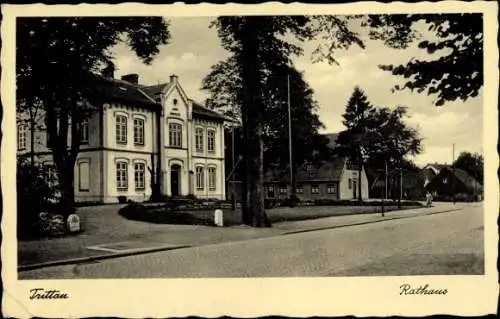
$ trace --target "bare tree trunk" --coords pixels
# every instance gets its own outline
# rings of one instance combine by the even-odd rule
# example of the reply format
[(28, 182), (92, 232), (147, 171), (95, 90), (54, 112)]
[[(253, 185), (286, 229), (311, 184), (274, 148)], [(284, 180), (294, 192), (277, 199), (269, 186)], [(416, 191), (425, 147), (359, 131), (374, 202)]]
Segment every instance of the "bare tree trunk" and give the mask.
[(246, 137), (246, 166), (247, 202), (248, 217), (252, 216), (252, 225), (256, 227), (271, 226), (265, 213), (263, 183), (263, 142), (262, 137), (263, 133), (262, 120), (263, 107), (261, 93), (262, 77), (260, 69), (259, 52), (259, 37), (257, 32), (260, 28), (258, 17), (246, 17), (243, 23), (241, 60), (244, 98), (244, 108), (246, 121), (244, 121)]
[[(248, 178), (249, 165), (247, 148), (243, 146), (242, 151), (243, 160), (242, 171), (241, 181), (242, 179), (241, 188), (241, 198), (242, 220), (245, 225), (252, 226), (252, 217), (249, 211), (248, 206)], [(243, 144), (248, 146), (248, 144), (247, 119), (246, 107), (243, 106), (242, 109), (243, 122), (242, 126), (243, 138)]]

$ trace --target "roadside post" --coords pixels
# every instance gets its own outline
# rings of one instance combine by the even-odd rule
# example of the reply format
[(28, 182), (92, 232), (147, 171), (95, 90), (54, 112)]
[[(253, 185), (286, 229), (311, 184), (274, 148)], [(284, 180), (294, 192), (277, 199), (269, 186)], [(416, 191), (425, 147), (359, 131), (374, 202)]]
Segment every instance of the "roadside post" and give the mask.
[(216, 209), (214, 213), (214, 221), (215, 225), (219, 227), (223, 227), (223, 211), (220, 209)]

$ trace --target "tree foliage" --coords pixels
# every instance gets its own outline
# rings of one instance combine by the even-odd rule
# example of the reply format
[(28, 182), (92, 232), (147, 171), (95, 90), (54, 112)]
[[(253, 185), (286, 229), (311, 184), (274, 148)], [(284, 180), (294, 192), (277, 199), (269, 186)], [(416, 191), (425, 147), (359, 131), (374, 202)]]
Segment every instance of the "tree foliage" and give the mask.
[(113, 59), (110, 49), (121, 41), (125, 41), (128, 45), (144, 63), (150, 63), (159, 50), (158, 46), (166, 43), (169, 38), (168, 23), (159, 17), (117, 17), (113, 18), (101, 17), (34, 17), (17, 19), (16, 34), (16, 73), (18, 105), (22, 105), (26, 109), (32, 108), (34, 99), (41, 101), (47, 133), (51, 144), (53, 159), (57, 167), (62, 196), (61, 200), (71, 205), (74, 201), (73, 178), (73, 169), (79, 149), (80, 124), (93, 110), (90, 106), (98, 107), (100, 101), (96, 100), (94, 92), (96, 78), (93, 73), (107, 66), (113, 69)]
[[(405, 49), (414, 41), (418, 41), (418, 47), (427, 52), (431, 59), (412, 59), (405, 64), (399, 65), (382, 65), (381, 68), (405, 79), (404, 86), (395, 86), (396, 90), (410, 89), (421, 93), (425, 92), (430, 95), (436, 95), (435, 105), (440, 106), (449, 101), (461, 100), (465, 101), (478, 95), (483, 83), (483, 22), (482, 15), (478, 13), (462, 13), (458, 14), (430, 14), (369, 16), (366, 24), (372, 28), (372, 38), (383, 40), (389, 47)], [(415, 27), (422, 21), (431, 35), (424, 37)]]
[[(346, 39), (344, 43), (357, 45), (362, 48), (368, 47), (366, 39), (381, 41), (389, 47), (396, 49), (407, 49), (414, 43), (428, 54), (428, 59), (420, 59), (412, 58), (407, 63), (399, 65), (383, 64), (380, 68), (405, 79), (404, 84), (394, 86), (395, 91), (408, 89), (420, 93), (425, 93), (436, 96), (435, 105), (440, 106), (449, 101), (461, 100), (465, 101), (478, 95), (483, 83), (483, 24), (482, 13), (449, 13), (445, 14), (399, 14), (316, 17), (323, 24), (315, 29), (325, 34), (313, 57), (315, 61), (325, 60), (331, 63), (335, 63), (334, 54), (338, 49), (346, 49), (350, 46), (339, 45), (328, 36), (335, 38), (340, 34)], [(361, 21), (361, 28), (368, 28), (367, 38), (355, 30), (348, 21)]]
[(465, 152), (461, 152), (457, 159), (456, 159), (454, 163), (454, 167), (462, 169), (466, 171), (473, 176), (476, 180), (482, 184), (484, 183), (484, 165), (483, 156), (478, 153)]
[(339, 154), (350, 158), (352, 163), (355, 163), (358, 171), (358, 200), (362, 201), (362, 196), (361, 192), (362, 188), (361, 183), (362, 179), (361, 174), (364, 161), (363, 157), (367, 155), (367, 148), (370, 148), (370, 143), (372, 139), (373, 131), (377, 128), (373, 126), (376, 123), (373, 118), (375, 110), (369, 101), (366, 95), (359, 87), (355, 87), (354, 91), (348, 101), (343, 117), (343, 125), (347, 128), (340, 133), (337, 140)]

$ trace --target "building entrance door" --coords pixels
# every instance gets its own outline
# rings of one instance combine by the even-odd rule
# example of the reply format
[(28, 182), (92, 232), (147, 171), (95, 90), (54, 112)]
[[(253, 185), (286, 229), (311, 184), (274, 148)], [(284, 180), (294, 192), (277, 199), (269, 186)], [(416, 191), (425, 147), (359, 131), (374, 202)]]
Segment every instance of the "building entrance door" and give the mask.
[(353, 198), (356, 199), (357, 197), (357, 192), (358, 188), (357, 185), (357, 181), (355, 180), (352, 181), (353, 193)]
[(181, 169), (180, 165), (174, 164), (171, 167), (171, 178), (170, 182), (171, 194), (172, 197), (178, 197), (180, 194), (180, 173)]

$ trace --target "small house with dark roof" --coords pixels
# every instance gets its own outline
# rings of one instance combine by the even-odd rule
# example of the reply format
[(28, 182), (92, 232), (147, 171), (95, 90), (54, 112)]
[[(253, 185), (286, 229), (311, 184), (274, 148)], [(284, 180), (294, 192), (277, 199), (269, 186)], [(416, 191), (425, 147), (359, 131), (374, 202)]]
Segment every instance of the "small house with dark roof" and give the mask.
[[(223, 123), (227, 120), (224, 116), (190, 99), (181, 86), (176, 75), (172, 75), (169, 82), (148, 86), (139, 84), (139, 75), (135, 74), (124, 75), (121, 79), (115, 79), (113, 73), (108, 70), (106, 74), (93, 76), (91, 87), (96, 105), (86, 104), (94, 110), (80, 125), (80, 149), (75, 166), (75, 200), (81, 202), (96, 202), (109, 203), (124, 200), (145, 201), (152, 196), (155, 187), (161, 195), (174, 196), (192, 195), (202, 198), (225, 198), (224, 145)], [(38, 161), (45, 165), (52, 174), (53, 184), (57, 186), (57, 179), (50, 149), (50, 142), (43, 128), (35, 132), (34, 148), (30, 150), (29, 127), (23, 124), (18, 124), (18, 156), (25, 156), (34, 153)]]
[[(302, 200), (327, 199), (340, 200), (359, 199), (358, 178), (358, 168), (346, 157), (336, 156), (318, 165), (306, 164), (300, 167), (296, 173), (296, 195)], [(265, 179), (265, 194), (266, 198), (285, 198), (289, 196), (290, 175), (288, 171), (278, 170), (267, 172)], [(361, 176), (361, 199), (369, 199), (369, 186), (365, 170), (362, 167)], [(329, 146), (334, 149), (336, 140), (338, 134), (328, 134), (324, 135), (329, 139)]]
[(425, 188), (430, 191), (436, 200), (452, 200), (454, 195), (456, 200), (475, 200), (480, 199), (483, 193), (483, 185), (466, 171), (462, 169), (446, 166), (441, 168), (439, 172)]
[(450, 166), (446, 164), (435, 163), (431, 163), (433, 164), (428, 164), (423, 167), (422, 170), (424, 177), (424, 187), (426, 187), (440, 172), (443, 168), (446, 168)]

